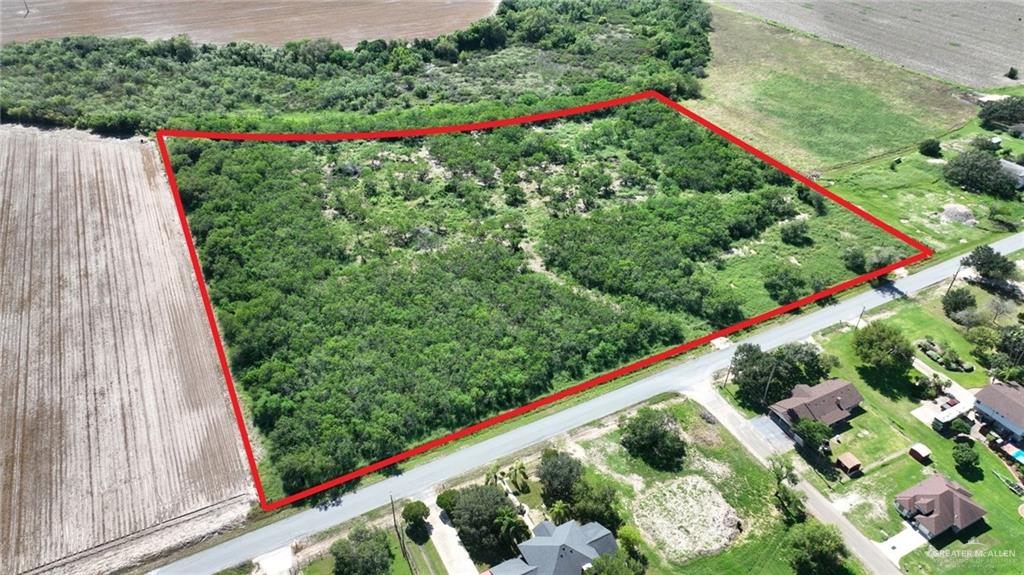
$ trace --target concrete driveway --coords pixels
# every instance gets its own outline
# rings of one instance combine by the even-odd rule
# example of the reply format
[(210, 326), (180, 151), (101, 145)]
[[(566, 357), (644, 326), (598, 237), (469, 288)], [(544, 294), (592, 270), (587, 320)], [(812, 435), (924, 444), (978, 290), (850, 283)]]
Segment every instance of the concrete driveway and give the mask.
[(920, 533), (907, 523), (902, 531), (882, 543), (877, 543), (884, 554), (892, 560), (894, 564), (898, 565), (901, 558), (922, 546), (928, 544), (927, 539)]
[(794, 449), (794, 443), (770, 417), (766, 415), (760, 415), (749, 420), (752, 427), (768, 441), (775, 453), (781, 453)]

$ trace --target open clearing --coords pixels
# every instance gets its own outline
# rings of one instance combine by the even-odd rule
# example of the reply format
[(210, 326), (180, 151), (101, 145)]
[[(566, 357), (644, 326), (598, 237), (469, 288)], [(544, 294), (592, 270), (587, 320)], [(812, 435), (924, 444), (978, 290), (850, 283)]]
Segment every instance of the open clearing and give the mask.
[[(819, 169), (863, 160), (875, 155), (917, 144), (922, 138), (933, 137), (967, 121), (976, 113), (974, 108), (962, 100), (956, 88), (859, 53), (766, 22), (757, 18), (716, 6), (712, 8), (714, 30), (710, 37), (714, 57), (708, 69), (708, 78), (702, 81), (702, 99), (690, 101), (687, 105), (742, 138), (799, 169)], [(766, 9), (779, 3), (765, 3)]]
[(493, 0), (396, 0), (388, 1), (346, 0), (331, 2), (303, 0), (299, 1), (266, 0), (224, 1), (196, 3), (180, 1), (158, 2), (153, 0), (88, 2), (69, 0), (34, 0), (29, 3), (30, 13), (26, 16), (22, 0), (3, 0), (0, 19), (3, 23), (0, 39), (2, 44), (73, 35), (140, 37), (150, 40), (187, 34), (198, 43), (223, 43), (242, 41), (281, 45), (289, 41), (311, 38), (329, 38), (351, 49), (361, 40), (431, 37), (464, 28), (470, 23), (494, 12), (497, 2)]
[(104, 140), (74, 131), (45, 132), (8, 125), (0, 128), (0, 293), (0, 415), (4, 424), (0, 458), (0, 572), (108, 572), (168, 546), (204, 535), (246, 515), (251, 488), (223, 379), (170, 192), (160, 174), (153, 144), (132, 140)]
[(1024, 63), (1024, 4), (1017, 2), (963, 2), (944, 0), (867, 0), (856, 2), (777, 0), (769, 2), (753, 0), (719, 0), (724, 4), (816, 35), (829, 41), (849, 46), (917, 71), (953, 82), (979, 88), (1013, 85), (1017, 83), (1003, 76), (1011, 66), (1021, 68)]

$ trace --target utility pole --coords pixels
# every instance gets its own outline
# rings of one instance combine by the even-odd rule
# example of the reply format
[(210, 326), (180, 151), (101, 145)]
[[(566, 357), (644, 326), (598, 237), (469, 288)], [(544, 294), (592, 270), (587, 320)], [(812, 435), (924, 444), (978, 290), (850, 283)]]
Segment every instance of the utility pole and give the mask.
[(762, 404), (765, 403), (769, 387), (774, 375), (776, 368), (778, 364), (777, 358), (773, 363), (769, 376), (767, 380), (762, 398)]
[(955, 282), (963, 266), (963, 260), (959, 260), (958, 267), (953, 277), (944, 293), (944, 296), (949, 293)]
[(412, 571), (414, 575), (418, 575), (416, 567), (410, 557), (407, 549), (406, 544), (397, 519), (397, 514), (395, 505), (393, 495), (389, 495), (391, 508), (392, 512), (394, 529), (400, 545), (400, 549), (404, 558)]
[(865, 305), (859, 315), (855, 324), (855, 329), (859, 329), (859, 325), (863, 316), (866, 311), (866, 307)]

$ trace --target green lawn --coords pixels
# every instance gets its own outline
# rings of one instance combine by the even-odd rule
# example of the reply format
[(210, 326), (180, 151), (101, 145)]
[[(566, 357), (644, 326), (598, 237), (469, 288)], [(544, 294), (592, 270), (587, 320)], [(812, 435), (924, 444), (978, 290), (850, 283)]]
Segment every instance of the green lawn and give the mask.
[[(969, 388), (984, 387), (988, 382), (988, 374), (972, 353), (974, 345), (967, 341), (958, 326), (944, 316), (939, 301), (933, 300), (936, 305), (921, 305), (911, 304), (902, 306), (894, 316), (886, 320), (898, 326), (913, 342), (930, 335), (943, 347), (950, 346), (966, 361), (975, 366), (974, 372), (955, 372), (944, 369), (915, 348), (917, 356), (932, 368), (949, 377), (963, 386)], [(922, 301), (927, 304), (933, 294), (925, 294)]]
[(704, 115), (776, 157), (801, 169), (816, 169), (859, 161), (885, 152), (900, 149), (945, 132), (969, 119), (975, 110), (956, 97), (957, 88), (857, 52), (718, 6), (713, 6), (714, 28), (711, 38), (713, 57), (708, 69), (708, 78), (702, 82), (702, 99), (686, 103)]
[[(954, 540), (945, 544), (939, 551), (950, 553), (950, 557), (929, 556), (928, 548), (917, 551), (903, 560), (902, 567), (912, 573), (987, 573), (991, 575), (1019, 573), (1018, 563), (1000, 555), (1010, 553), (1024, 556), (1024, 522), (1016, 511), (1022, 500), (1007, 489), (995, 473), (1008, 474), (1000, 460), (982, 445), (976, 447), (981, 459), (981, 473), (977, 476), (964, 476), (956, 469), (951, 456), (952, 443), (912, 416), (910, 411), (918, 405), (906, 397), (911, 376), (882, 373), (862, 367), (852, 350), (852, 332), (835, 332), (824, 342), (826, 350), (840, 358), (842, 365), (833, 374), (853, 381), (865, 398), (865, 409), (876, 413), (896, 431), (907, 436), (913, 442), (921, 442), (931, 449), (933, 456), (932, 468), (963, 485), (973, 493), (976, 502), (988, 511), (986, 518), (988, 529), (967, 541)], [(856, 490), (869, 499), (886, 505), (895, 494), (923, 478), (920, 465), (907, 457), (867, 473), (864, 477), (834, 487), (839, 494), (846, 494)], [(892, 515), (881, 517), (856, 507), (850, 511), (850, 516), (871, 538), (880, 539), (898, 526)], [(965, 559), (955, 555), (980, 551), (982, 556)]]
[[(447, 572), (432, 542), (428, 539), (423, 545), (419, 545), (407, 538), (407, 544), (412, 560), (415, 564), (419, 575), (447, 575)], [(389, 575), (412, 575), (413, 571), (409, 564), (402, 555), (397, 537), (393, 530), (387, 530), (390, 545), (394, 558)], [(304, 566), (302, 575), (332, 575), (335, 562), (333, 555), (328, 554)]]
[(870, 406), (866, 406), (864, 412), (849, 420), (850, 428), (842, 431), (838, 436), (838, 441), (834, 439), (830, 442), (833, 453), (836, 456), (849, 451), (858, 458), (864, 466), (869, 466), (884, 459), (894, 453), (906, 450), (912, 444), (909, 440), (889, 426), (883, 415), (873, 410)]

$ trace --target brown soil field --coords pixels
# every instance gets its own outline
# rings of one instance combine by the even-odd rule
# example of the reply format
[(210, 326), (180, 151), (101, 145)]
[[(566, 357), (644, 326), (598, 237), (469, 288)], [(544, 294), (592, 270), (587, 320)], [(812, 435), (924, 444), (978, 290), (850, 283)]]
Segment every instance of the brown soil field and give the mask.
[(995, 87), (1019, 84), (1003, 76), (1012, 65), (1024, 71), (1024, 1), (908, 0), (862, 0), (855, 3), (830, 0), (716, 0), (722, 4), (813, 34), (832, 42), (853, 47), (869, 54), (948, 81), (977, 88)]
[(220, 0), (208, 2), (140, 0), (28, 0), (29, 12), (25, 15), (25, 3), (21, 0), (1, 0), (0, 8), (0, 44), (73, 35), (140, 37), (152, 40), (187, 33), (195, 42), (220, 44), (235, 41), (247, 41), (278, 45), (294, 40), (313, 38), (328, 38), (352, 48), (361, 40), (384, 39), (406, 39), (433, 37), (459, 29), (494, 12), (498, 0), (342, 0), (336, 1), (314, 0)]
[(194, 539), (244, 517), (251, 503), (251, 483), (233, 413), (172, 197), (151, 141), (103, 139), (72, 130), (48, 131), (0, 125), (0, 344), (0, 531), (0, 573), (64, 572), (105, 573), (167, 547)]

